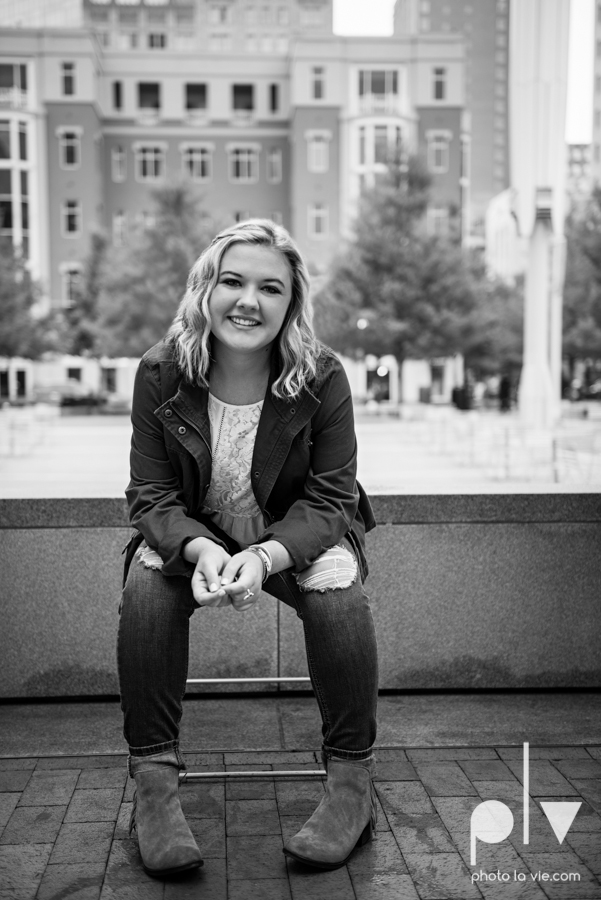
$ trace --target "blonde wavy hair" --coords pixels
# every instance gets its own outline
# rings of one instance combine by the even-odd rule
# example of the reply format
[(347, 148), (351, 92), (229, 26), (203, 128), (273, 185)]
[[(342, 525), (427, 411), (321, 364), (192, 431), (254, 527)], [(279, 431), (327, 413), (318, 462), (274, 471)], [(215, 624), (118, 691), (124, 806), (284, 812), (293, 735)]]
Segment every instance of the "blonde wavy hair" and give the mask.
[(297, 246), (285, 228), (268, 219), (250, 219), (222, 230), (202, 253), (193, 266), (189, 274), (186, 291), (166, 338), (174, 345), (180, 370), (190, 382), (208, 387), (208, 377), (211, 359), (211, 321), (209, 302), (219, 276), (223, 255), (234, 243), (246, 243), (270, 247), (284, 254), (290, 268), (292, 288), (291, 299), (284, 321), (273, 347), (279, 353), (280, 371), (272, 386), (272, 394), (283, 399), (295, 398), (305, 384), (315, 376), (319, 347), (312, 328), (309, 299), (310, 277), (305, 263)]

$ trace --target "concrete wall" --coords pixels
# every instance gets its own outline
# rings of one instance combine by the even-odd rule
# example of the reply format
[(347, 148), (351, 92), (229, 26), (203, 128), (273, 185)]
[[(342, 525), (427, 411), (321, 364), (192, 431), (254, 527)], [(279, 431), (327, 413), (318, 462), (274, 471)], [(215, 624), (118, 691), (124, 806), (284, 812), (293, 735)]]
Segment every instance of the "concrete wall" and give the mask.
[[(601, 502), (595, 494), (553, 495), (381, 496), (372, 498), (379, 527), (367, 537), (371, 573), (366, 586), (372, 600), (379, 641), (382, 688), (439, 688), (566, 687), (599, 686), (601, 677), (599, 585), (601, 581)], [(121, 551), (129, 536), (124, 503), (117, 499), (90, 500), (0, 500), (0, 589), (4, 614), (0, 637), (0, 697), (23, 697), (95, 695), (117, 692), (114, 650), (121, 577)], [(193, 617), (189, 675), (198, 677), (307, 674), (300, 623), (292, 611), (265, 595), (252, 611), (240, 615), (231, 610), (202, 610)]]

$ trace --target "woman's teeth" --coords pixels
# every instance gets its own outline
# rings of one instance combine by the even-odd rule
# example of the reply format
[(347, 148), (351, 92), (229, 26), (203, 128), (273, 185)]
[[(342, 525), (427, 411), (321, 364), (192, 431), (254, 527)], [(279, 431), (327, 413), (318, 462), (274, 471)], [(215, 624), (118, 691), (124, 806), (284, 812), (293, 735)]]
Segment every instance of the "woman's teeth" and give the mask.
[(253, 327), (258, 325), (259, 323), (253, 320), (243, 319), (235, 317), (231, 317), (231, 321), (239, 325), (247, 327)]

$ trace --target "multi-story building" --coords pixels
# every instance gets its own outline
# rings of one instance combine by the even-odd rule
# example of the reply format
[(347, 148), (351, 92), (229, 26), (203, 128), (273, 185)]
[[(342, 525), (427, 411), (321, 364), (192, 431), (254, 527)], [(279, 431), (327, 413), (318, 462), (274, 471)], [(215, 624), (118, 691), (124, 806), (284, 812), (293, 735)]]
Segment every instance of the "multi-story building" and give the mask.
[(466, 215), (468, 191), (468, 145), (464, 106), (462, 37), (456, 34), (404, 33), (378, 38), (338, 37), (332, 31), (332, 0), (96, 0), (83, 0), (83, 28), (0, 29), (0, 233), (22, 248), (54, 305), (69, 304), (88, 249), (90, 229), (101, 226), (119, 243), (128, 229), (147, 221), (152, 205), (152, 189), (169, 178), (185, 177), (201, 191), (207, 212), (220, 221), (266, 215), (287, 225), (316, 269), (323, 268), (348, 230), (362, 186), (372, 184), (397, 146), (424, 153), (433, 177), (430, 228), (443, 231), (451, 214)]
[(462, 34), (465, 51), (465, 106), (471, 120), (470, 129), (470, 235), (473, 245), (482, 245), (484, 240), (486, 213), (489, 202), (510, 185), (508, 117), (509, 0), (396, 0), (394, 34), (437, 35)]

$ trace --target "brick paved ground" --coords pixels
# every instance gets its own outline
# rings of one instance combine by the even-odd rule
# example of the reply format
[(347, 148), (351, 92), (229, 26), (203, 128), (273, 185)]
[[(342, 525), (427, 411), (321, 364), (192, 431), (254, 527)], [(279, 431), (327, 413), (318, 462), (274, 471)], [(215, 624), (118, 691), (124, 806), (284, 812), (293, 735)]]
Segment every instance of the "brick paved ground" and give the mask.
[[(179, 900), (451, 900), (485, 897), (494, 900), (590, 900), (601, 897), (601, 746), (530, 748), (530, 844), (522, 844), (522, 747), (451, 749), (379, 749), (377, 791), (380, 804), (377, 839), (356, 852), (347, 866), (332, 873), (314, 872), (283, 857), (282, 838), (296, 831), (315, 807), (324, 789), (320, 779), (291, 780), (269, 777), (259, 780), (215, 781), (182, 785), (183, 807), (205, 857), (204, 868), (183, 880), (162, 883), (146, 876), (140, 864), (136, 842), (127, 835), (133, 783), (126, 779), (123, 755), (0, 759), (0, 900)], [(258, 770), (317, 768), (320, 762), (311, 751), (187, 753), (188, 771)], [(498, 844), (477, 843), (477, 866), (470, 867), (469, 831), (471, 811), (485, 798), (506, 802), (515, 816), (511, 836)], [(560, 845), (539, 804), (542, 800), (583, 802), (564, 842)], [(535, 873), (578, 873), (580, 881), (565, 882), (533, 879)], [(511, 880), (472, 882), (472, 875), (498, 873)]]

